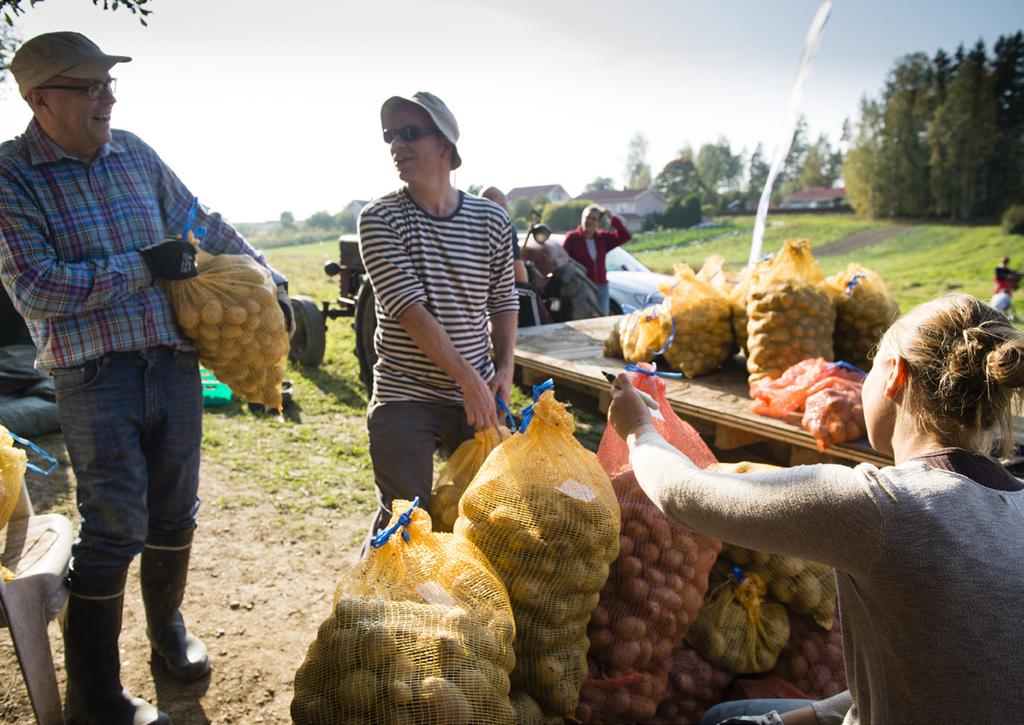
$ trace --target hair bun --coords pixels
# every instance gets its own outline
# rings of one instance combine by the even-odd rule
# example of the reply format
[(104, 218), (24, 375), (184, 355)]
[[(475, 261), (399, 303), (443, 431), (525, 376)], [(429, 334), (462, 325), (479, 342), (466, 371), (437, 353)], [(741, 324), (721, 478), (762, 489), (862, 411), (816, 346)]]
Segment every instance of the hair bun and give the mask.
[(991, 384), (1003, 386), (1011, 389), (1024, 387), (1024, 343), (1019, 338), (1008, 340), (987, 353), (985, 357), (985, 374), (987, 381)]

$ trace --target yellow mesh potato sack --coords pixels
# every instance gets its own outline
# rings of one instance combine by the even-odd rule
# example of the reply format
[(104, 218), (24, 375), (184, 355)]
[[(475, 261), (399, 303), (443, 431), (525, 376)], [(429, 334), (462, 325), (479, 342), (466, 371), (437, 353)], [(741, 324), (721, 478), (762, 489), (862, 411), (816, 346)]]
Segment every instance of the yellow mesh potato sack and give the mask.
[(831, 629), (836, 604), (837, 588), (834, 574), (830, 566), (796, 557), (751, 550), (725, 543), (721, 556), (748, 572), (755, 573), (763, 580), (771, 597), (796, 613), (808, 615), (824, 629)]
[(623, 320), (620, 327), (622, 358), (630, 363), (651, 362), (663, 351), (672, 334), (672, 317), (664, 301), (629, 313)]
[(178, 325), (197, 347), (201, 363), (235, 392), (249, 401), (280, 410), (282, 405), (280, 386), (284, 375), (284, 360), (290, 347), (282, 312), (277, 302), (275, 286), (269, 271), (247, 255), (211, 255), (201, 251), (197, 255), (197, 278), (162, 283), (172, 305)]
[(451, 533), (458, 515), (458, 503), (465, 490), (491, 451), (502, 441), (510, 435), (508, 429), (503, 426), (477, 431), (474, 437), (463, 442), (453, 453), (440, 473), (433, 487), (430, 504), (430, 514), (436, 531)]
[(708, 282), (698, 277), (688, 265), (678, 263), (675, 267), (675, 282), (667, 299), (671, 318), (671, 340), (664, 353), (665, 358), (672, 368), (682, 373), (691, 379), (719, 367), (727, 360), (732, 349), (734, 336), (731, 326), (731, 311), (729, 301)]
[(478, 549), (463, 539), (432, 532), (429, 514), (418, 507), (405, 511), (410, 502), (396, 500), (391, 526), (379, 536), (367, 558), (353, 567), (338, 583), (331, 616), (324, 621), (297, 672), (291, 714), (297, 724), (468, 725), (478, 723), (513, 725), (516, 717), (509, 698), (509, 672), (513, 665), (514, 624), (506, 591)]
[(574, 418), (544, 385), (536, 387), (532, 412), (525, 413), (525, 432), (513, 435), (490, 454), (461, 499), (455, 533), (478, 545), (494, 567), (508, 591), (516, 623), (516, 666), (511, 676), (513, 686), (535, 701), (545, 714), (571, 718), (576, 710), (580, 689), (587, 674), (587, 625), (619, 549), (620, 511), (611, 482), (594, 455), (573, 438)]
[(13, 513), (21, 494), (27, 465), (27, 455), (25, 451), (14, 446), (14, 442), (8, 430), (0, 424), (0, 529), (6, 526)]
[(735, 674), (766, 672), (774, 667), (781, 651), (789, 639), (789, 622), (785, 607), (764, 599), (766, 588), (764, 582), (757, 574), (737, 571), (727, 573), (722, 564), (716, 564), (717, 583), (711, 590), (711, 594), (684, 638), (699, 654), (713, 664)]
[(731, 319), (736, 343), (742, 353), (747, 356), (747, 325), (748, 321), (747, 310), (747, 303), (749, 291), (755, 277), (770, 265), (769, 261), (761, 260), (751, 267), (744, 267), (734, 285), (727, 291), (723, 290), (730, 304), (732, 315)]
[(898, 314), (898, 308), (879, 274), (856, 263), (850, 263), (847, 269), (827, 278), (827, 283), (833, 288), (837, 304), (837, 314), (834, 338), (835, 358), (853, 364), (865, 370), (871, 369), (869, 355)]
[(792, 365), (804, 359), (818, 357), (833, 360), (833, 336), (836, 314), (833, 294), (811, 253), (810, 241), (805, 240), (786, 240), (782, 250), (769, 267), (752, 278), (747, 299), (747, 367), (751, 382), (764, 377), (776, 377)]

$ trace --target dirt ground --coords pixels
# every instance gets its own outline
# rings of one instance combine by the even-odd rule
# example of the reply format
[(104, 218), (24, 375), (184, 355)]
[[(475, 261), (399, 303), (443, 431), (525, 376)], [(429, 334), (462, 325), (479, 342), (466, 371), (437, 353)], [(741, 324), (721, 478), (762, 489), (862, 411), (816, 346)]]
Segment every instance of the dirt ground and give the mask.
[[(200, 494), (203, 504), (195, 540), (189, 582), (183, 610), (190, 628), (209, 646), (213, 670), (210, 676), (191, 685), (180, 685), (168, 679), (159, 668), (152, 668), (137, 575), (137, 559), (130, 573), (120, 645), (123, 683), (132, 693), (147, 698), (169, 714), (177, 725), (196, 725), (208, 723), (288, 723), (293, 677), (322, 620), (328, 615), (337, 573), (355, 561), (358, 542), (370, 518), (326, 510), (314, 520), (304, 519), (300, 531), (281, 524), (279, 510), (256, 481), (240, 479), (229, 472), (203, 464)], [(0, 634), (0, 723), (30, 723), (35, 722), (7, 630)], [(29, 484), (36, 512), (72, 513), (68, 472), (52, 480), (33, 476)], [(58, 625), (51, 622), (49, 631), (60, 687), (64, 691), (63, 646)], [(232, 508), (215, 504), (229, 493), (231, 498), (247, 495), (262, 503)], [(293, 491), (277, 495), (301, 495)]]

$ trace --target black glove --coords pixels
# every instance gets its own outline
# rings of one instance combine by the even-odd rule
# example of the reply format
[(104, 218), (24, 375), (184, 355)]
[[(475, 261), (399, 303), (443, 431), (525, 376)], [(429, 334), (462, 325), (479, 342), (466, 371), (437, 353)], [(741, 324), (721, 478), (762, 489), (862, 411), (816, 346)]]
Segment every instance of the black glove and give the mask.
[(277, 300), (284, 316), (285, 328), (290, 338), (294, 333), (295, 328), (294, 317), (294, 313), (288, 293), (287, 282), (277, 285)]
[(168, 280), (183, 280), (197, 276), (195, 258), (197, 251), (195, 246), (187, 242), (175, 240), (169, 240), (140, 251), (141, 255), (151, 274), (155, 278), (162, 278)]

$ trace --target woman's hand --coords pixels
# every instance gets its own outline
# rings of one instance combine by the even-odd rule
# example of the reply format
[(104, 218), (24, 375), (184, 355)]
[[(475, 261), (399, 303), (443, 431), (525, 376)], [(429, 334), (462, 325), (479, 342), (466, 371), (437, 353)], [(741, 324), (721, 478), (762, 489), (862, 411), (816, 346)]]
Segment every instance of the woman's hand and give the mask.
[(608, 411), (608, 421), (624, 440), (631, 434), (636, 433), (643, 427), (652, 425), (652, 417), (646, 405), (637, 393), (628, 377), (625, 373), (620, 373), (612, 386), (612, 399)]

